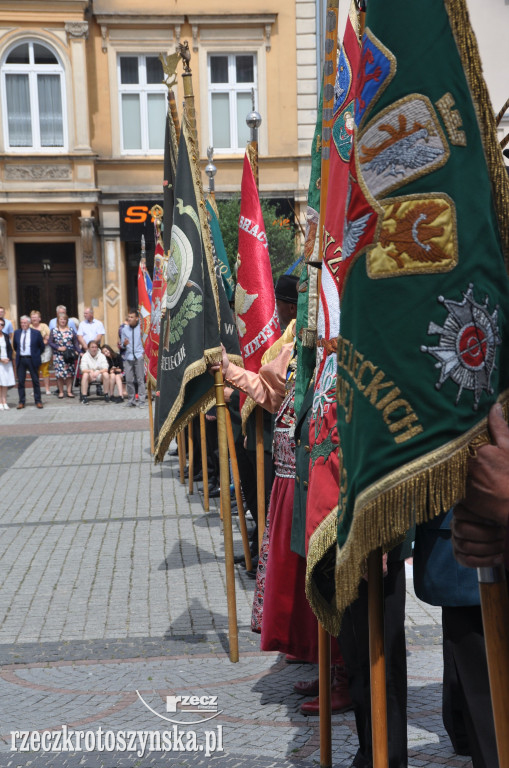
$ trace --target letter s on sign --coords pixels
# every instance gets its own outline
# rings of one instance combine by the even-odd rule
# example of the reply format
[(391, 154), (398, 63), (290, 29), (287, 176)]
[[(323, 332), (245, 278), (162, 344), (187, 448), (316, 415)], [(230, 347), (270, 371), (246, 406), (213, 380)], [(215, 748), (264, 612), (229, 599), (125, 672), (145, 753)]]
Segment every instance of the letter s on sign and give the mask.
[(148, 206), (131, 206), (126, 210), (125, 223), (144, 223), (147, 219), (149, 211)]

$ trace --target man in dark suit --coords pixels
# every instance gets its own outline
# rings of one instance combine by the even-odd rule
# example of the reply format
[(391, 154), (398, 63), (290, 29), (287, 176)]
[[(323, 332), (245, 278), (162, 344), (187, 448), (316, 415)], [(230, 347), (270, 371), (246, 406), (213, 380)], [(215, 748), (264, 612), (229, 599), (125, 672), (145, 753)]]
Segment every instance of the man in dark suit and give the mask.
[(18, 381), (19, 403), (17, 408), (21, 409), (25, 407), (25, 387), (26, 373), (29, 372), (31, 377), (33, 386), (35, 403), (37, 408), (42, 409), (41, 395), (38, 371), (41, 361), (41, 355), (45, 347), (43, 338), (40, 332), (30, 327), (30, 319), (27, 315), (20, 317), (20, 326), (22, 327), (14, 332), (13, 341), (13, 347), (16, 353), (16, 368)]

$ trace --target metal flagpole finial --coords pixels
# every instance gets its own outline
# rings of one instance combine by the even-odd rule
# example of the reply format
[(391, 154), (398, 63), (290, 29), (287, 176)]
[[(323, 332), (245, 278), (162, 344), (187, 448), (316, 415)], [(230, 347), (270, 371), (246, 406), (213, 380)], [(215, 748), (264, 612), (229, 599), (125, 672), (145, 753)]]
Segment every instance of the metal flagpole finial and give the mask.
[(261, 116), (255, 109), (255, 93), (253, 87), (252, 92), (252, 103), (253, 107), (252, 111), (248, 114), (246, 118), (246, 122), (248, 126), (251, 130), (251, 142), (257, 142), (258, 138), (258, 129), (261, 124), (262, 120)]
[(216, 166), (213, 163), (213, 159), (214, 151), (213, 147), (208, 147), (207, 150), (208, 163), (205, 169), (205, 171), (209, 179), (209, 191), (214, 193), (215, 185), (214, 178), (216, 174), (217, 170)]
[(177, 82), (177, 76), (176, 72), (178, 64), (180, 60), (180, 56), (178, 52), (166, 55), (162, 54), (159, 56), (163, 69), (163, 73), (164, 81), (168, 89), (170, 91)]
[(191, 72), (190, 66), (191, 54), (189, 48), (188, 40), (183, 43), (179, 43), (176, 48), (176, 51), (181, 58), (183, 63), (184, 69), (184, 74), (190, 74)]
[(144, 259), (146, 252), (145, 241), (145, 237), (142, 233), (141, 238), (141, 255)]

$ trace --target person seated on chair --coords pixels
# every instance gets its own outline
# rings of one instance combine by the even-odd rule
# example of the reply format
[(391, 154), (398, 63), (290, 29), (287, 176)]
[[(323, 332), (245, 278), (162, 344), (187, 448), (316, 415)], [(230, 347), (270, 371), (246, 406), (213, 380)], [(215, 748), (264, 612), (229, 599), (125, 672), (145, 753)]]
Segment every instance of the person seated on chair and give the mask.
[(88, 348), (81, 359), (80, 367), (82, 376), (81, 385), (81, 402), (88, 405), (88, 397), (87, 399), (89, 385), (94, 381), (97, 387), (102, 381), (109, 382), (109, 372), (107, 359), (99, 349), (98, 343), (93, 340), (88, 343)]
[[(115, 354), (114, 350), (109, 345), (105, 344), (102, 348), (102, 352), (107, 360), (109, 368), (109, 380), (106, 376), (104, 380), (105, 402), (110, 401), (116, 403), (123, 403), (123, 374), (124, 368), (122, 356), (119, 354)], [(118, 392), (118, 396), (114, 397), (115, 385), (117, 386)]]

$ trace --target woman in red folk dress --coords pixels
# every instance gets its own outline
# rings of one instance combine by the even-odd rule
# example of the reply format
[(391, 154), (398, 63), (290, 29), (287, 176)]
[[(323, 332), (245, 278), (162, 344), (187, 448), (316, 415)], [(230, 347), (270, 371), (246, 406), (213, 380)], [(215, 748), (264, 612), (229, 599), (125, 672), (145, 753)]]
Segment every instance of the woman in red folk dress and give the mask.
[[(294, 397), (296, 360), (294, 341), (282, 345), (276, 358), (262, 367), (257, 375), (231, 363), (223, 350), (222, 366), (224, 378), (231, 385), (247, 394), (259, 405), (276, 415), (274, 441), (275, 480), (273, 485), (263, 542), (259, 560), (253, 609), (252, 630), (261, 633), (261, 649), (265, 651), (279, 651), (309, 662), (317, 662), (317, 621), (305, 597), (305, 560), (291, 551), (290, 546), (295, 476), (295, 443), (293, 435), (295, 424)], [(284, 339), (291, 335), (294, 323), (287, 330)]]

